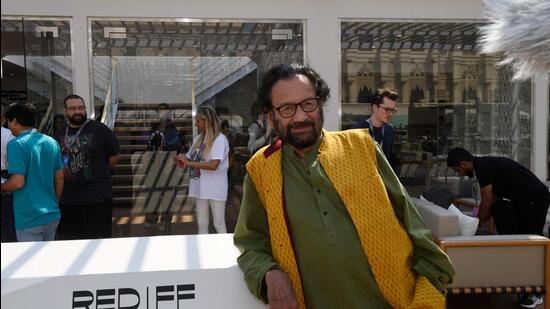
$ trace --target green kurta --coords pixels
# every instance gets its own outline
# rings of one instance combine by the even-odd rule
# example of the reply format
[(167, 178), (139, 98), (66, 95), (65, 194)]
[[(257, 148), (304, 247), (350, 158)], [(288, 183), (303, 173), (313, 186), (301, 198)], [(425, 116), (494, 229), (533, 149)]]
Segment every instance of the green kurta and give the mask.
[[(354, 225), (340, 197), (317, 159), (319, 142), (313, 150), (302, 160), (295, 155), (291, 148), (284, 146), (282, 156), (285, 197), (291, 233), (302, 280), (304, 294), (308, 308), (391, 308), (379, 290), (364, 252)], [(266, 271), (280, 266), (272, 259), (267, 215), (252, 180), (247, 176), (244, 182), (244, 194), (234, 239), (236, 245), (243, 253), (237, 261), (245, 274), (245, 280), (250, 290), (259, 298), (266, 302), (267, 296), (264, 278)], [(428, 278), (437, 289), (444, 290), (445, 284), (451, 281), (454, 271), (447, 257), (431, 240), (431, 233), (425, 226), (416, 210), (409, 200), (407, 194), (385, 158), (378, 145), (376, 149), (379, 171), (390, 197), (396, 215), (406, 228), (414, 246), (413, 269)]]

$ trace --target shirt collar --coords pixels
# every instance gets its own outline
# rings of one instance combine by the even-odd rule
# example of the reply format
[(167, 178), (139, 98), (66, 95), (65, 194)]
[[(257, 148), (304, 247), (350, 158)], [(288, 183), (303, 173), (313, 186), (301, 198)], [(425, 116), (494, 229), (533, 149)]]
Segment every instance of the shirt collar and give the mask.
[(303, 160), (297, 157), (297, 155), (295, 154), (293, 149), (286, 144), (284, 145), (283, 149), (283, 153), (286, 157), (291, 158), (300, 162), (309, 164), (317, 159), (317, 158), (319, 151), (319, 147), (324, 137), (324, 133), (322, 130), (321, 135), (322, 135), (320, 139), (316, 141), (316, 142), (313, 146), (310, 152), (306, 153)]
[(374, 126), (372, 122), (372, 120), (373, 116), (371, 115), (366, 121), (369, 125), (370, 127), (379, 129), (383, 128), (386, 124), (387, 123), (383, 123), (382, 126), (378, 127)]
[(27, 135), (25, 134), (30, 134), (36, 132), (36, 129), (35, 128), (31, 128), (26, 130), (20, 131), (22, 132), (18, 135), (20, 136)]

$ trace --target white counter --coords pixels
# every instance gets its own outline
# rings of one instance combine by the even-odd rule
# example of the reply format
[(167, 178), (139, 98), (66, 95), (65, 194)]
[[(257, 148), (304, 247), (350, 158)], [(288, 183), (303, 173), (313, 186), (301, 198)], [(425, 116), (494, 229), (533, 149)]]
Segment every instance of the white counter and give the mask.
[(1, 244), (1, 308), (6, 309), (41, 308), (69, 309), (84, 308), (150, 309), (189, 308), (266, 308), (248, 290), (236, 262), (239, 252), (233, 245), (232, 234), (210, 235), (164, 236), (94, 240), (13, 243)]

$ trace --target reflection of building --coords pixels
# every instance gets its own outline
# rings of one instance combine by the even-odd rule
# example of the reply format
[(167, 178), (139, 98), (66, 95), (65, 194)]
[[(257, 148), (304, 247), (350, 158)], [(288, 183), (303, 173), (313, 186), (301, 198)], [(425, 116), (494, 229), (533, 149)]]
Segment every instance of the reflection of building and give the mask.
[[(498, 55), (480, 55), (476, 42), (478, 23), (373, 23), (348, 23), (343, 26), (343, 51), (344, 63), (342, 81), (342, 98), (350, 100), (344, 103), (368, 103), (371, 89), (386, 87), (395, 88), (400, 94), (400, 103), (406, 106), (406, 110), (400, 113), (406, 118), (407, 139), (403, 141), (402, 149), (419, 149), (437, 156), (444, 155), (449, 148), (462, 145), (475, 153), (510, 156), (527, 165), (530, 161), (528, 154), (531, 133), (529, 116), (531, 97), (528, 83), (515, 84), (511, 82), (511, 69), (497, 68)], [(345, 105), (347, 109), (353, 105)]]

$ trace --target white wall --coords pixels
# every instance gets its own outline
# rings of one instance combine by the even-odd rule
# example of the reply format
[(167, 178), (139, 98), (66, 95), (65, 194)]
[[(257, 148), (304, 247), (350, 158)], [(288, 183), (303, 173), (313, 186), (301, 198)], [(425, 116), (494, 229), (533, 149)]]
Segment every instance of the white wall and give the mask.
[[(1, 15), (13, 15), (64, 16), (73, 17), (72, 29), (73, 34), (75, 77), (75, 92), (91, 97), (90, 90), (91, 86), (88, 61), (88, 33), (85, 21), (87, 17), (138, 17), (175, 18), (286, 19), (300, 19), (306, 22), (305, 33), (306, 47), (305, 52), (306, 62), (318, 71), (327, 81), (332, 91), (332, 97), (325, 110), (325, 127), (330, 130), (340, 129), (340, 82), (339, 78), (340, 64), (340, 19), (381, 19), (464, 20), (481, 19), (483, 15), (483, 5), (481, 0), (423, 0), (413, 1), (391, 0), (378, 1), (368, 0), (289, 0), (269, 1), (247, 0), (186, 0), (165, 0), (147, 1), (125, 0), (110, 1), (98, 0), (3, 0), (1, 10)], [(546, 148), (534, 147), (532, 166), (541, 178), (546, 176)], [(547, 96), (539, 97), (543, 90), (535, 91), (535, 111), (547, 109), (548, 100)], [(533, 145), (545, 143), (548, 129), (534, 134)], [(536, 118), (535, 130), (542, 130), (543, 119)], [(543, 82), (538, 82), (535, 87), (545, 86)]]
[[(210, 235), (182, 235), (60, 241), (1, 243), (1, 307), (10, 309), (37, 308), (75, 309), (107, 307), (104, 300), (112, 302), (110, 308), (180, 308), (191, 309), (214, 308), (237, 309), (265, 309), (266, 305), (257, 300), (247, 288), (237, 261), (240, 252), (233, 244), (233, 234), (214, 234)], [(110, 290), (109, 295), (98, 296), (97, 290)], [(169, 289), (158, 293), (159, 285)], [(132, 289), (130, 293), (121, 292), (121, 288)], [(97, 303), (99, 299), (104, 301), (103, 306)], [(85, 293), (79, 296), (75, 292)]]

